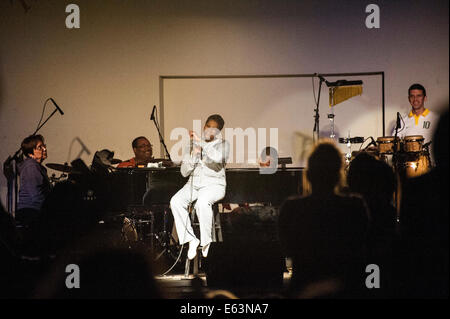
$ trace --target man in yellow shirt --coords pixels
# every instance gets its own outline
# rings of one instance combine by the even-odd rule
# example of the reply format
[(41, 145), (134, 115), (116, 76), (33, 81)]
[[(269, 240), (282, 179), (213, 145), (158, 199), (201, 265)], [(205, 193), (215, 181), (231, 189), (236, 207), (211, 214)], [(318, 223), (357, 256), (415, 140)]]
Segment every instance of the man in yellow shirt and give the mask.
[[(409, 113), (403, 116), (398, 131), (398, 136), (402, 138), (406, 136), (421, 135), (424, 137), (424, 143), (427, 143), (431, 141), (435, 129), (437, 125), (438, 115), (424, 106), (427, 97), (425, 88), (420, 84), (412, 84), (408, 90), (408, 99), (411, 106)], [(395, 136), (395, 128), (391, 135)]]

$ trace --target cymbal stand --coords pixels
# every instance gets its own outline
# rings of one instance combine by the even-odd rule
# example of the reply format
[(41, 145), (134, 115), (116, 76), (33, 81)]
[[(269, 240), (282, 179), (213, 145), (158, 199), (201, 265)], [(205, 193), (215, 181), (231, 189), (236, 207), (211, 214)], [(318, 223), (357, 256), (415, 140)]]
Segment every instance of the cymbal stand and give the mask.
[(172, 235), (167, 229), (168, 219), (168, 214), (167, 209), (164, 209), (163, 220), (163, 231), (158, 234), (153, 235), (155, 236), (155, 237), (163, 248), (163, 250), (156, 256), (155, 260), (157, 260), (167, 253), (170, 255), (171, 253), (171, 246), (170, 244), (172, 240), (175, 241), (175, 240)]

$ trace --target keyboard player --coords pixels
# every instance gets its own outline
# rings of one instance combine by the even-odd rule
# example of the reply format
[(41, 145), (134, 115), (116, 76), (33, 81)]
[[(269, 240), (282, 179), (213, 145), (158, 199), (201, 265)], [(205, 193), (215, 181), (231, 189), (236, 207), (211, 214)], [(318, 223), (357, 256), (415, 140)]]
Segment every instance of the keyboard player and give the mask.
[(170, 167), (174, 165), (171, 161), (164, 159), (155, 159), (153, 156), (153, 146), (147, 138), (143, 136), (140, 136), (135, 138), (132, 142), (132, 147), (135, 157), (121, 163), (116, 167), (121, 168), (135, 168), (137, 167), (142, 168), (147, 167), (148, 163), (162, 162), (163, 166)]

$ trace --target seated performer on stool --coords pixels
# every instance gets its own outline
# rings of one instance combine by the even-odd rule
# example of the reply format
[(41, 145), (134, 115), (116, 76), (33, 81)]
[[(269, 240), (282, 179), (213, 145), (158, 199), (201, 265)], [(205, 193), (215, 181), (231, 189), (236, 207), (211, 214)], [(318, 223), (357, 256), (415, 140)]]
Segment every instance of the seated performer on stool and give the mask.
[(127, 161), (122, 162), (116, 167), (121, 168), (126, 168), (147, 167), (147, 163), (152, 163), (161, 161), (163, 162), (163, 166), (168, 167), (173, 166), (173, 163), (171, 161), (163, 159), (155, 159), (153, 156), (153, 152), (152, 145), (148, 139), (144, 136), (140, 136), (135, 138), (132, 142), (132, 146), (135, 156)]
[[(176, 193), (172, 198), (170, 203), (180, 244), (189, 243), (188, 258), (190, 260), (194, 259), (197, 253), (197, 246), (202, 245), (202, 256), (207, 257), (209, 247), (212, 240), (213, 222), (213, 212), (212, 205), (224, 197), (226, 188), (225, 167), (229, 152), (229, 145), (219, 134), (224, 125), (224, 121), (219, 114), (209, 116), (204, 127), (204, 140), (201, 140), (192, 130), (190, 133), (192, 148), (191, 154), (186, 154), (183, 159), (181, 166), (181, 174), (185, 177), (190, 176), (188, 181), (183, 188)], [(200, 225), (200, 241), (196, 238), (190, 222), (188, 207), (196, 199), (195, 209)]]

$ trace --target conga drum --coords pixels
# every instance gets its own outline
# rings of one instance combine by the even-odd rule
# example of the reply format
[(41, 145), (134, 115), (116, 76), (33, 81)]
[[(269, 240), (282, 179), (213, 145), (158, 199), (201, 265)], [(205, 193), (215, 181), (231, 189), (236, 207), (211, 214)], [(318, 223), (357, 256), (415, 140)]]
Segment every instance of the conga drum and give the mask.
[(395, 149), (398, 152), (401, 148), (401, 142), (399, 138), (395, 138), (394, 136), (387, 136), (385, 137), (379, 137), (377, 138), (378, 152), (380, 154), (393, 154)]
[(405, 173), (406, 177), (410, 178), (422, 175), (426, 173), (430, 170), (431, 165), (430, 160), (428, 154), (425, 154), (425, 152), (421, 152), (417, 154), (416, 158), (413, 158), (406, 161), (403, 165), (404, 165)]
[(406, 152), (411, 152), (416, 153), (421, 152), (423, 151), (423, 147), (424, 139), (422, 135), (414, 135), (410, 136), (405, 136), (403, 140), (403, 151)]

